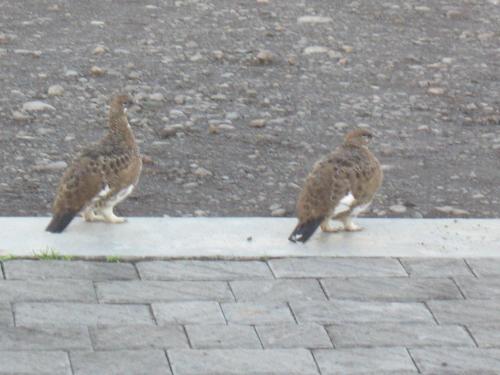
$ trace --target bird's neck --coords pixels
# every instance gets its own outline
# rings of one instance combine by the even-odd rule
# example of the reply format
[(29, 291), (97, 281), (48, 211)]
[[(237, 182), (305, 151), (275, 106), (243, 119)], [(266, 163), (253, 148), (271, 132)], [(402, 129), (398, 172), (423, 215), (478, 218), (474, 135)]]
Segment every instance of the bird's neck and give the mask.
[(350, 151), (348, 152), (351, 152), (364, 155), (368, 155), (371, 153), (370, 152), (367, 146), (363, 144), (354, 144), (350, 143), (348, 144), (344, 144), (343, 148)]
[(128, 121), (127, 116), (123, 111), (118, 112), (110, 111), (109, 122), (110, 132), (115, 136), (121, 138), (125, 141), (134, 143), (135, 141), (131, 128)]
[(352, 141), (348, 141), (350, 142), (345, 142), (344, 145), (346, 147), (365, 148), (366, 148), (366, 146), (360, 142)]

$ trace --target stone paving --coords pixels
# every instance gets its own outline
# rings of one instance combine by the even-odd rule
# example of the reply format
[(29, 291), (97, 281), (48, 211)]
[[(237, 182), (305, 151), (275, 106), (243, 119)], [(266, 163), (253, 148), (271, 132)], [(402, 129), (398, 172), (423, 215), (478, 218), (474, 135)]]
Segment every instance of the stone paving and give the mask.
[(166, 374), (185, 375), (208, 374), (415, 374), (500, 374), (500, 259), (360, 258), (286, 258), (264, 261), (173, 260), (120, 263), (69, 261), (10, 260), (1, 262), (0, 300), (0, 374), (121, 374)]

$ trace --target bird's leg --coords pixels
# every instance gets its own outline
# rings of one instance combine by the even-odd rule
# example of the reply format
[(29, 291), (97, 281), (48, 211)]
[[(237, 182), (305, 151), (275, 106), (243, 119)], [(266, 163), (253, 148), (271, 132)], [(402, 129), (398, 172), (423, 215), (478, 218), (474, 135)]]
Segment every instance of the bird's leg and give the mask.
[(351, 232), (356, 231), (361, 231), (363, 228), (353, 223), (352, 218), (349, 216), (348, 216), (342, 220), (344, 226), (344, 230), (347, 231)]
[(343, 229), (339, 227), (332, 227), (330, 224), (330, 218), (328, 217), (321, 223), (320, 227), (323, 232), (331, 233), (335, 233), (340, 231)]
[(104, 221), (115, 224), (127, 222), (125, 218), (116, 216), (113, 211), (114, 206), (110, 205), (106, 205), (101, 211), (102, 216), (104, 217)]
[(116, 216), (113, 211), (114, 207), (115, 206), (122, 201), (133, 191), (134, 185), (129, 185), (129, 186), (117, 192), (110, 191), (106, 197), (104, 201), (100, 202), (103, 207), (99, 209), (99, 213), (103, 216), (105, 222), (112, 223), (122, 223), (126, 222), (126, 218)]
[(88, 222), (105, 221), (105, 219), (103, 215), (99, 214), (95, 207), (91, 206), (90, 206), (86, 208), (85, 209), (82, 213), (84, 220)]

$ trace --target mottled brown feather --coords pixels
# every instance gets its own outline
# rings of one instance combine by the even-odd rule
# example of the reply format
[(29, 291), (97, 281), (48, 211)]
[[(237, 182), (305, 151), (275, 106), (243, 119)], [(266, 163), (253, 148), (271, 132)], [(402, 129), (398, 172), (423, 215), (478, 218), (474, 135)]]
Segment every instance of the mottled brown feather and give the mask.
[[(140, 154), (133, 134), (130, 128), (123, 105), (131, 99), (126, 95), (116, 96), (112, 101), (109, 114), (109, 133), (98, 143), (86, 148), (75, 158), (62, 177), (57, 192), (53, 205), (53, 213), (54, 219), (72, 213), (76, 214), (94, 200), (94, 204), (104, 204), (106, 200), (131, 185), (137, 184), (142, 166)], [(110, 187), (107, 195), (100, 198), (95, 202), (97, 196), (106, 186)]]
[[(307, 178), (298, 199), (297, 208), (297, 214), (299, 221), (299, 226), (305, 223), (329, 218), (338, 219), (351, 215), (355, 207), (369, 203), (382, 183), (383, 175), (379, 162), (373, 154), (368, 150), (366, 138), (371, 138), (371, 133), (363, 129), (357, 129), (347, 134), (344, 143), (330, 154), (316, 163)], [(350, 191), (355, 199), (350, 209), (334, 217), (333, 212), (339, 203)]]

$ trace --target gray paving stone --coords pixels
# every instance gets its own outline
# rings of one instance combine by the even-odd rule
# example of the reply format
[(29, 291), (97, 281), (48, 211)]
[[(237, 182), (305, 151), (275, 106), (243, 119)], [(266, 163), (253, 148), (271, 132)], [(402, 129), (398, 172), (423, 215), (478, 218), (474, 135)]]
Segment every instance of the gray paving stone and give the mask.
[(402, 372), (413, 372), (417, 373), (417, 370), (405, 348), (359, 348), (357, 349), (325, 350), (315, 350), (313, 353), (321, 371), (322, 375), (355, 374), (371, 374), (390, 373), (399, 374)]
[(282, 259), (275, 259), (268, 262), (274, 274), (279, 278), (315, 278), (338, 277), (366, 277), (371, 276), (375, 277), (386, 276), (407, 276), (407, 274), (397, 259), (387, 258), (284, 258)]
[(284, 322), (295, 322), (295, 321), (288, 306), (284, 303), (279, 304), (275, 303), (249, 303), (242, 302), (240, 303), (223, 303), (221, 306), (228, 323), (237, 324), (248, 324), (252, 325), (263, 324), (268, 324)]
[(129, 263), (116, 263), (83, 261), (61, 261), (27, 260), (10, 260), (3, 263), (7, 279), (84, 279), (97, 281), (106, 280), (117, 280), (138, 279), (137, 273), (133, 265)]
[(1, 303), (0, 301), (0, 327), (5, 326), (12, 326), (13, 324), (13, 314), (11, 310), (11, 305), (6, 303)]
[(481, 375), (486, 373), (491, 374), (498, 374), (500, 367), (500, 349), (483, 349), (475, 348), (471, 349), (459, 348), (417, 348), (409, 350), (418, 367), (424, 374), (428, 373), (439, 374), (462, 374), (472, 372), (477, 375), (479, 370)]
[(0, 374), (11, 375), (72, 375), (71, 368), (67, 353), (62, 351), (56, 351), (52, 352), (48, 351), (42, 352), (16, 351), (0, 351)]
[(278, 325), (271, 325), (257, 326), (256, 328), (264, 348), (306, 348), (310, 349), (331, 348), (333, 347), (332, 343), (327, 334), (323, 326), (316, 324), (280, 324)]
[(219, 305), (217, 302), (209, 301), (188, 301), (186, 302), (154, 303), (152, 307), (156, 320), (160, 325), (167, 324), (225, 324), (226, 322)]
[(136, 264), (142, 279), (157, 280), (225, 280), (248, 279), (272, 279), (273, 276), (267, 264), (261, 261), (221, 261), (199, 260), (175, 260), (171, 261), (163, 261), (141, 262)]
[(393, 301), (424, 301), (434, 299), (438, 300), (447, 299), (464, 299), (456, 285), (450, 279), (428, 278), (386, 278), (379, 277), (377, 278), (350, 278), (346, 279), (338, 278), (321, 280), (326, 292), (330, 299), (370, 300)]
[(92, 348), (88, 331), (86, 327), (66, 327), (62, 328), (50, 327), (0, 327), (0, 350), (57, 350), (66, 350), (83, 349), (91, 350)]
[(31, 302), (42, 301), (46, 302), (53, 301), (84, 302), (96, 302), (96, 296), (92, 281), (81, 280), (0, 280), (0, 300), (14, 302)]
[(377, 347), (395, 347), (399, 346), (403, 347), (442, 346), (474, 346), (475, 344), (463, 327), (450, 325), (440, 326), (433, 324), (375, 324), (351, 324), (335, 325), (326, 327), (327, 330), (334, 343), (336, 348)]
[(74, 303), (16, 303), (14, 306), (16, 325), (20, 326), (49, 325), (57, 326), (80, 325), (113, 325), (136, 324), (154, 324), (151, 315), (148, 305), (116, 305), (96, 304)]
[(243, 301), (276, 302), (296, 300), (326, 300), (326, 297), (319, 283), (316, 279), (293, 279), (289, 280), (235, 281), (229, 282), (237, 301)]
[(99, 327), (91, 327), (90, 330), (93, 343), (96, 350), (142, 349), (159, 349), (182, 348), (188, 348), (189, 346), (186, 335), (182, 326), (178, 325), (152, 326), (150, 325), (131, 325), (127, 326)]
[(500, 323), (492, 323), (486, 322), (483, 324), (473, 324), (467, 326), (477, 343), (479, 347), (488, 348), (500, 348)]
[(227, 282), (217, 281), (115, 281), (101, 282), (96, 284), (97, 293), (99, 301), (107, 303), (149, 303), (165, 301), (198, 301), (202, 300), (233, 301), (234, 299)]
[(467, 258), (466, 261), (472, 269), (475, 274), (480, 277), (485, 276), (496, 276), (494, 275), (500, 276), (500, 259), (496, 258)]
[(314, 322), (321, 324), (331, 324), (355, 322), (363, 323), (368, 322), (391, 323), (433, 323), (434, 321), (430, 313), (422, 303), (376, 302), (364, 302), (358, 301), (336, 300), (337, 301), (317, 302), (291, 302), (290, 305), (299, 323)]
[(186, 328), (191, 344), (194, 349), (232, 349), (236, 348), (241, 349), (261, 349), (262, 347), (253, 326), (235, 325), (187, 325)]
[(471, 276), (473, 275), (463, 259), (451, 258), (402, 258), (400, 259), (410, 276), (421, 277), (441, 277), (464, 276)]
[(466, 297), (472, 299), (496, 299), (500, 298), (500, 277), (484, 277), (476, 278), (471, 276), (469, 277), (457, 277), (456, 280), (460, 288)]
[(310, 352), (302, 349), (274, 350), (258, 350), (240, 349), (238, 350), (169, 350), (168, 353), (172, 366), (174, 374), (179, 375), (198, 375), (213, 374), (236, 375), (261, 375), (265, 374), (280, 375), (309, 375), (318, 374), (314, 360)]
[(115, 375), (135, 375), (139, 374), (156, 375), (162, 375), (171, 374), (170, 368), (164, 351), (158, 350), (125, 350), (121, 351), (85, 352), (70, 352), (71, 363), (73, 367), (74, 375), (94, 375), (98, 374)]
[(500, 301), (496, 300), (465, 300), (461, 301), (430, 301), (426, 303), (440, 324), (448, 324), (453, 323), (458, 324), (481, 323), (485, 322), (492, 323), (500, 322)]

